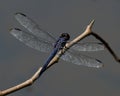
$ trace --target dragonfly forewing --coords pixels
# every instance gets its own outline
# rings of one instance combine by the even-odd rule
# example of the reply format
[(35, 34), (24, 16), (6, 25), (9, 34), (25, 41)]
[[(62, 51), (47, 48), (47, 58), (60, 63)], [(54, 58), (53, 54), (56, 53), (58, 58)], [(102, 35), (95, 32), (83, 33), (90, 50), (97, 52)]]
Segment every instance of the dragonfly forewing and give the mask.
[(45, 41), (47, 41), (51, 42), (55, 41), (55, 39), (51, 34), (51, 33), (43, 30), (37, 25), (35, 21), (34, 21), (29, 17), (26, 15), (22, 13), (17, 13), (16, 12), (15, 17), (20, 24), (24, 27), (30, 32), (32, 32), (30, 33), (36, 36), (36, 37), (41, 38)]
[(50, 51), (54, 48), (53, 47), (52, 43), (47, 43), (49, 42), (44, 41), (37, 37), (32, 34), (29, 33), (21, 30), (17, 28), (13, 28), (15, 29), (11, 29), (10, 33), (15, 37), (26, 45), (39, 51), (46, 52), (52, 52)]
[(93, 42), (87, 42), (85, 43), (78, 43), (71, 47), (71, 49), (78, 51), (87, 51), (91, 52), (96, 51), (100, 51), (105, 49), (105, 47), (103, 43)]

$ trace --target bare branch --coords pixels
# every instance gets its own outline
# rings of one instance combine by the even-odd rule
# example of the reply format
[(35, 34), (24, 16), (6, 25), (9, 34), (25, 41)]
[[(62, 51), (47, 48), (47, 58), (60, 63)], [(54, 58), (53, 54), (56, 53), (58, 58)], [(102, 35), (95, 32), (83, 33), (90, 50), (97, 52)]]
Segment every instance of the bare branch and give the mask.
[(2, 91), (0, 91), (0, 96), (4, 96), (14, 92), (21, 89), (31, 85), (33, 84), (36, 79), (37, 81), (37, 79), (39, 76), (40, 70), (41, 72), (42, 67), (40, 67), (34, 75), (29, 79), (24, 82), (12, 87)]
[[(54, 64), (57, 63), (62, 54), (66, 52), (65, 51), (78, 42), (82, 39), (91, 34), (92, 30), (91, 30), (94, 23), (94, 19), (93, 22), (92, 20), (90, 24), (89, 24), (84, 32), (73, 40), (71, 42), (67, 43), (65, 48), (62, 49), (64, 50), (60, 50), (56, 56), (52, 59), (47, 68), (47, 69)], [(34, 81), (38, 79), (40, 76), (39, 75), (42, 68), (41, 66), (34, 75), (29, 79), (22, 83), (7, 89), (2, 91), (0, 91), (0, 96), (4, 96), (16, 91), (26, 87), (29, 86), (34, 83)]]

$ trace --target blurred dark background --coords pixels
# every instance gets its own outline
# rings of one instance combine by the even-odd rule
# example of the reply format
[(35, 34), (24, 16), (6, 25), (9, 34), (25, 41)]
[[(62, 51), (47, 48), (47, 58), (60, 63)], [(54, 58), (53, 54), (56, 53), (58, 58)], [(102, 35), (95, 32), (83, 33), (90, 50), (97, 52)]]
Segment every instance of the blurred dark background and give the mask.
[[(27, 15), (35, 20), (44, 30), (52, 32), (55, 36), (59, 36), (59, 34), (63, 32), (67, 32), (71, 35), (71, 39), (82, 33), (91, 20), (94, 19), (96, 20), (94, 25), (93, 30), (106, 40), (117, 54), (120, 58), (120, 46), (119, 42), (120, 38), (120, 1), (118, 0), (0, 0), (0, 59), (0, 90), (6, 89), (22, 82), (26, 80), (34, 74), (40, 66), (42, 66), (49, 54), (45, 54), (37, 51), (26, 46), (22, 43), (17, 40), (9, 33), (9, 29), (14, 27), (18, 27), (25, 30), (14, 18), (14, 13), (21, 12)], [(99, 59), (103, 62), (105, 66), (99, 69), (85, 67), (83, 66), (79, 66), (62, 61), (62, 60), (58, 63), (45, 72), (43, 76), (39, 79), (31, 86), (11, 94), (8, 96), (120, 96), (120, 64), (116, 62), (112, 57), (106, 49), (105, 51), (97, 52), (93, 54), (88, 54), (95, 57)]]

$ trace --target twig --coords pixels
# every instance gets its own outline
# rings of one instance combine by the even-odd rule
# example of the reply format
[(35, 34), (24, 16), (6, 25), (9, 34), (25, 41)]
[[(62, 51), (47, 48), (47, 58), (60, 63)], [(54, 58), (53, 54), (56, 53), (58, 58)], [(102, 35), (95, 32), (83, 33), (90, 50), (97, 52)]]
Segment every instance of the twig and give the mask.
[[(67, 43), (65, 48), (62, 49), (64, 50), (60, 50), (56, 56), (52, 59), (47, 68), (47, 69), (51, 67), (53, 65), (59, 61), (59, 59), (62, 55), (64, 53), (72, 46), (78, 42), (82, 39), (88, 36), (88, 35), (92, 35), (97, 39), (101, 41), (112, 55), (117, 62), (120, 62), (120, 60), (113, 51), (110, 47), (105, 40), (103, 40), (100, 36), (93, 32), (92, 31), (92, 27), (94, 23), (94, 19), (93, 22), (92, 20), (90, 24), (89, 24), (84, 32), (73, 40), (71, 42)], [(4, 96), (14, 92), (21, 89), (31, 85), (40, 77), (39, 75), (42, 68), (41, 66), (37, 71), (32, 77), (25, 81), (24, 82), (12, 87), (2, 91), (0, 91), (0, 96)]]
[[(62, 49), (64, 50), (60, 50), (56, 56), (52, 59), (47, 68), (47, 69), (51, 66), (57, 62), (58, 62), (58, 61), (61, 56), (65, 51), (76, 43), (90, 34), (91, 34), (92, 30), (91, 32), (92, 25), (93, 27), (94, 19), (87, 27), (85, 31), (80, 35), (73, 40), (71, 42), (67, 43), (65, 48)], [(2, 91), (0, 91), (0, 96), (4, 96), (14, 92), (21, 89), (26, 87), (32, 85), (35, 81), (36, 80), (40, 77), (39, 75), (42, 68), (41, 66), (37, 71), (32, 77), (25, 81), (24, 82), (12, 87)]]

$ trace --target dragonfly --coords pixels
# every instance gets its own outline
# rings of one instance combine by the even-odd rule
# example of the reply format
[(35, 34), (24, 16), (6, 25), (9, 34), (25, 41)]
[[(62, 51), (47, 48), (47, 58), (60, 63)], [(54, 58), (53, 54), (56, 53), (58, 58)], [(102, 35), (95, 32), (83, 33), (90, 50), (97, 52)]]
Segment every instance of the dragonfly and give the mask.
[[(70, 38), (69, 34), (67, 33), (62, 33), (56, 40), (56, 37), (51, 34), (53, 33), (44, 30), (40, 28), (38, 24), (32, 19), (26, 15), (22, 13), (16, 13), (15, 16), (16, 20), (25, 28), (29, 31), (24, 31), (18, 28), (12, 28), (10, 31), (10, 33), (20, 41), (24, 43), (26, 45), (32, 48), (42, 52), (49, 53), (51, 52), (50, 56), (48, 58), (42, 68), (43, 72), (44, 71), (49, 63), (58, 52), (59, 50), (63, 49)], [(92, 52), (104, 50), (105, 48), (103, 44), (104, 43), (94, 42), (81, 42), (77, 43), (68, 49), (60, 58), (65, 61), (78, 65), (83, 65), (89, 67), (99, 68), (103, 66), (103, 63), (99, 60), (95, 58), (81, 54), (80, 52), (82, 51), (87, 52), (87, 51)], [(79, 54), (76, 54), (77, 53)]]

